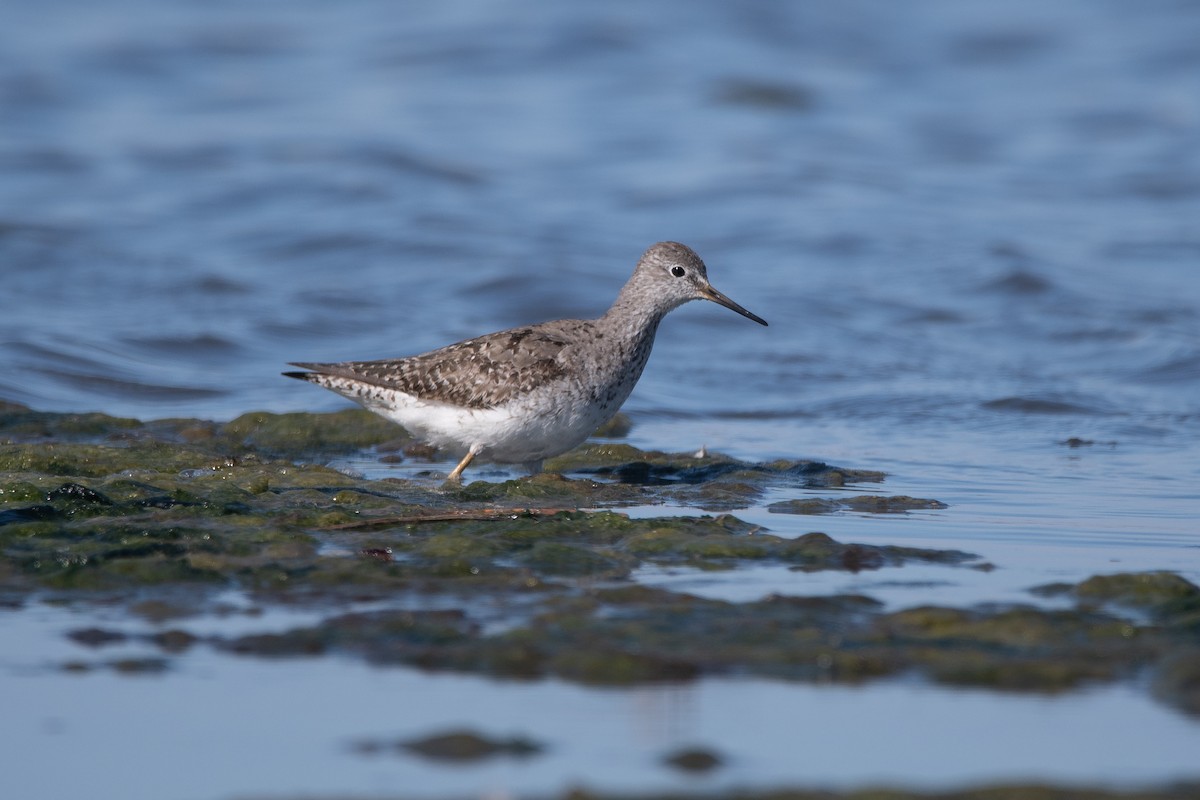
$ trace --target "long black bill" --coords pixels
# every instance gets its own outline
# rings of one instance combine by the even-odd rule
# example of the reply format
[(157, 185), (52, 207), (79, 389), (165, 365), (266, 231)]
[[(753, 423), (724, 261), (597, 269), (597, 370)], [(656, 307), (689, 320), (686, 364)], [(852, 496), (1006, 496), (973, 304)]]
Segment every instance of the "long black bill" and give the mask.
[(750, 312), (709, 285), (703, 291), (706, 298), (738, 313), (764, 326), (769, 325), (766, 321), (760, 317)]

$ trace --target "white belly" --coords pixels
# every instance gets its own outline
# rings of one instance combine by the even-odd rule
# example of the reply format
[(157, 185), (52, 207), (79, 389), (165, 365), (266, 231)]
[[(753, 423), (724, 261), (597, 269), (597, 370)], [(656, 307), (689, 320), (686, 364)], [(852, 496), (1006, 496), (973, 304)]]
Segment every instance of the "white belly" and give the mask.
[(484, 458), (501, 463), (522, 463), (535, 462), (558, 455), (582, 443), (592, 432), (615, 414), (624, 397), (606, 407), (571, 400), (553, 391), (536, 392), (518, 402), (494, 409), (470, 409), (416, 398), (400, 392), (384, 390), (369, 403), (363, 398), (356, 398), (370, 409), (400, 424), (415, 436), (441, 448), (461, 452), (471, 449)]

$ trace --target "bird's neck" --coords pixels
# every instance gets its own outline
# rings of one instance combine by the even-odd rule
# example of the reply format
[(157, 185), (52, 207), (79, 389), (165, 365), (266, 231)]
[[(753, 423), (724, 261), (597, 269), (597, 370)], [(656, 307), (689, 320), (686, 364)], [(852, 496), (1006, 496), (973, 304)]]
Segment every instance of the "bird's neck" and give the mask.
[(632, 279), (621, 290), (616, 300), (604, 316), (597, 320), (597, 324), (608, 331), (615, 337), (624, 341), (635, 342), (648, 339), (652, 341), (659, 324), (671, 308), (658, 306), (652, 303), (647, 303), (645, 295)]

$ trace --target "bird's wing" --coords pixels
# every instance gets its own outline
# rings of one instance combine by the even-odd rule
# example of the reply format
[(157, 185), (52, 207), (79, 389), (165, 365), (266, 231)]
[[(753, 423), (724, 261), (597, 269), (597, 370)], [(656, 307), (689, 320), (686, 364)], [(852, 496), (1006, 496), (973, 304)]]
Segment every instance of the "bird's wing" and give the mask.
[(575, 341), (567, 330), (551, 323), (541, 325), (517, 328), (470, 339), (426, 353), (406, 358), (356, 362), (320, 363), (298, 363), (294, 365), (323, 374), (338, 376), (400, 391), (425, 400), (443, 402), (475, 409), (493, 408), (504, 404), (516, 396), (561, 378), (566, 371), (559, 355)]

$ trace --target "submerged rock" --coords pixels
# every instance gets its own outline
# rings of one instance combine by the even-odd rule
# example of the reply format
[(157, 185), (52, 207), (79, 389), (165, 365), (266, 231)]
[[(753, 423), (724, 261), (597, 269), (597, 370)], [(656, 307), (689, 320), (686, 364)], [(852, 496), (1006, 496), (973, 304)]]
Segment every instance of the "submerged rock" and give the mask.
[(543, 749), (542, 745), (523, 737), (496, 738), (484, 736), (469, 730), (457, 730), (431, 736), (397, 742), (390, 748), (370, 742), (360, 744), (357, 749), (361, 752), (375, 752), (386, 749), (405, 751), (435, 761), (464, 762), (476, 761), (497, 756), (509, 756), (519, 758), (526, 758), (539, 754)]
[[(131, 639), (154, 649), (155, 656), (105, 664), (71, 660), (64, 669), (84, 671), (99, 667), (153, 674), (169, 668), (170, 658), (200, 645), (247, 657), (315, 657), (333, 652), (379, 664), (525, 678), (550, 676), (602, 686), (684, 681), (707, 675), (758, 675), (792, 680), (852, 683), (910, 673), (938, 683), (1049, 693), (1152, 671), (1155, 696), (1188, 713), (1197, 713), (1200, 589), (1172, 572), (1111, 575), (1037, 590), (1075, 599), (1075, 609), (921, 607), (889, 612), (869, 596), (769, 597), (750, 603), (730, 603), (640, 586), (629, 580), (647, 566), (708, 570), (774, 562), (802, 574), (819, 570), (862, 571), (916, 563), (983, 566), (968, 552), (837, 541), (820, 532), (785, 538), (729, 514), (629, 518), (611, 507), (667, 503), (719, 511), (757, 501), (767, 489), (828, 487), (882, 480), (884, 475), (795, 460), (755, 464), (707, 453), (684, 455), (646, 452), (618, 443), (590, 444), (551, 463), (571, 473), (445, 488), (428, 479), (371, 481), (322, 466), (334, 454), (373, 446), (377, 455), (405, 448), (403, 432), (365, 412), (313, 415), (249, 414), (223, 425), (188, 419), (143, 423), (95, 415), (50, 415), (3, 403), (0, 422), (0, 599), (16, 608), (36, 593), (125, 604), (131, 614), (176, 628)], [(200, 637), (186, 630), (190, 616), (233, 587), (260, 603), (306, 603), (329, 616), (292, 630)], [(808, 513), (843, 509), (877, 513), (944, 507), (932, 499), (849, 495), (779, 503), (772, 511)], [(79, 647), (121, 642), (122, 632), (85, 628), (72, 634)], [(362, 601), (388, 601), (369, 613), (347, 609)]]

